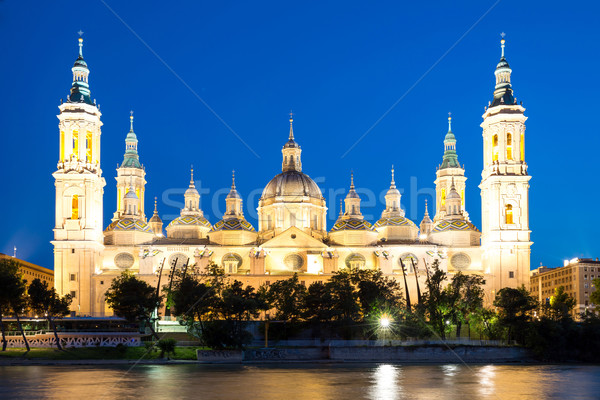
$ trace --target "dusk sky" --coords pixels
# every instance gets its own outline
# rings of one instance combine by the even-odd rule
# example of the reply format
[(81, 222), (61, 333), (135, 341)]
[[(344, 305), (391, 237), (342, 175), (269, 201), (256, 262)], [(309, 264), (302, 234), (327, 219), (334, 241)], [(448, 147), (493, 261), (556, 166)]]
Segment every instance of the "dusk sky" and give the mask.
[(333, 225), (353, 170), (366, 218), (374, 223), (384, 207), (381, 195), (389, 186), (392, 163), (407, 217), (420, 224), (426, 198), (432, 208), (436, 167), (441, 163), (448, 112), (452, 112), (459, 162), (465, 165), (467, 178), (466, 208), (473, 223), (481, 229), (480, 181), (483, 159), (481, 117), (494, 89), (494, 69), (500, 57), (500, 32), (506, 32), (506, 56), (512, 69), (513, 90), (526, 109), (526, 158), (530, 175), (530, 225), (532, 232), (531, 268), (562, 265), (563, 258), (600, 256), (596, 238), (600, 223), (596, 208), (600, 192), (597, 175), (600, 138), (598, 115), (600, 83), (598, 76), (600, 34), (597, 20), (600, 6), (594, 3), (533, 1), (397, 2), (170, 2), (68, 1), (40, 2), (0, 0), (0, 131), (1, 208), (0, 252), (11, 254), (17, 245), (19, 258), (51, 268), (55, 197), (53, 176), (59, 156), (58, 104), (67, 97), (72, 81), (71, 68), (78, 54), (77, 31), (83, 31), (85, 59), (90, 69), (90, 89), (103, 114), (101, 167), (105, 178), (104, 217), (106, 227), (116, 208), (115, 168), (123, 159), (130, 109), (134, 111), (140, 158), (147, 171), (146, 216), (151, 217), (154, 195), (165, 224), (179, 214), (192, 163), (205, 214), (213, 224), (220, 219), (234, 168), (238, 190), (244, 198), (244, 214), (255, 227), (257, 201), (264, 186), (281, 170), (281, 148), (287, 139), (289, 111), (293, 109), (295, 138), (302, 147), (303, 170), (320, 185), (329, 207), (328, 230)]

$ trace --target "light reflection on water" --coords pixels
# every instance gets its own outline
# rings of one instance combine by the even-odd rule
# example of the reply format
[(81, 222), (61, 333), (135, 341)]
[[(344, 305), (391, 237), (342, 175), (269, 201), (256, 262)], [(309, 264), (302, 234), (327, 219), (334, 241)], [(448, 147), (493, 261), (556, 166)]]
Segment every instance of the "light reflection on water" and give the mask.
[(311, 399), (375, 399), (379, 400), (398, 399), (582, 399), (597, 398), (600, 394), (600, 366), (564, 366), (424, 365), (379, 364), (365, 365), (332, 364), (256, 365), (234, 366), (185, 364), (187, 365), (158, 365), (138, 366), (127, 372), (130, 366), (99, 367), (77, 366), (22, 366), (0, 367), (0, 399), (76, 399), (80, 400), (103, 399), (161, 399), (165, 398), (184, 399), (190, 398), (211, 399)]

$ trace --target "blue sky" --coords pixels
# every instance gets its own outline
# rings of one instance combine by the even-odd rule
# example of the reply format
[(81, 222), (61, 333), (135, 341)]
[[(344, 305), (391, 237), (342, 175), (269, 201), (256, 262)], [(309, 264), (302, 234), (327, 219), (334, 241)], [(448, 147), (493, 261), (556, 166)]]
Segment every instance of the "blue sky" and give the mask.
[[(296, 139), (303, 147), (303, 170), (319, 183), (328, 202), (331, 228), (338, 211), (340, 191), (348, 188), (350, 169), (363, 193), (363, 212), (373, 221), (384, 207), (377, 198), (389, 185), (389, 169), (393, 163), (407, 215), (419, 224), (441, 159), (448, 112), (452, 112), (459, 159), (467, 167), (467, 210), (476, 226), (481, 226), (479, 188), (482, 160), (481, 116), (493, 93), (494, 69), (500, 57), (500, 32), (506, 32), (506, 54), (512, 68), (514, 93), (527, 109), (526, 154), (531, 179), (532, 266), (557, 266), (566, 258), (600, 256), (595, 238), (599, 223), (595, 210), (600, 189), (597, 184), (598, 121), (599, 5), (592, 3), (563, 3), (542, 1), (388, 2), (160, 2), (74, 1), (41, 2), (0, 0), (0, 130), (3, 141), (0, 151), (2, 229), (0, 233), (0, 251), (11, 255), (16, 244), (20, 258), (52, 268), (52, 233), (54, 214), (54, 172), (58, 158), (58, 106), (68, 93), (72, 79), (70, 70), (77, 54), (77, 31), (84, 31), (84, 56), (91, 70), (89, 86), (102, 111), (102, 168), (106, 179), (104, 217), (107, 225), (116, 205), (115, 168), (122, 160), (130, 110), (134, 110), (141, 160), (147, 169), (147, 210), (152, 210), (151, 197), (159, 196), (159, 212), (165, 221), (175, 215), (193, 163), (198, 184), (207, 189), (201, 205), (212, 224), (219, 220), (232, 169), (236, 170), (238, 190), (246, 197), (245, 212), (252, 223), (260, 191), (281, 168), (281, 147), (287, 139), (289, 110), (293, 108)], [(368, 131), (366, 135), (347, 155), (343, 155)]]

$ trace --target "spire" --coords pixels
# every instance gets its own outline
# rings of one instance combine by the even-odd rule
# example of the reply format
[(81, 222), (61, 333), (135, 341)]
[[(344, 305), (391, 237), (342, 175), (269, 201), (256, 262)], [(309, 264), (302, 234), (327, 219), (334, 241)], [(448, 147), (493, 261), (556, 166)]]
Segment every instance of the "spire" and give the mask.
[(191, 173), (190, 183), (189, 187), (191, 188), (195, 188), (195, 186), (193, 174), (194, 170), (193, 169), (193, 165), (191, 165), (191, 170), (190, 175)]
[(283, 172), (291, 171), (302, 172), (302, 166), (300, 157), (301, 153), (301, 149), (299, 145), (295, 142), (293, 130), (293, 114), (291, 111), (289, 120), (290, 124), (289, 139), (283, 147), (282, 152), (283, 157), (282, 168)]
[(153, 215), (158, 215), (157, 206), (157, 197), (155, 197), (154, 200), (154, 211)]
[[(73, 75), (73, 81), (69, 96), (68, 97), (68, 102), (82, 102), (91, 105), (93, 105), (90, 95), (91, 95), (88, 82), (89, 70), (87, 64), (84, 59), (82, 53), (83, 43), (83, 39), (81, 36), (78, 41), (79, 49), (78, 57), (76, 60), (72, 69)], [(81, 35), (83, 32), (79, 31)]]
[(340, 197), (340, 207), (339, 216), (342, 216), (343, 214), (343, 201)]
[(391, 182), (390, 189), (396, 189), (394, 174), (394, 167), (392, 164), (391, 173)]
[(157, 197), (155, 197), (154, 200), (154, 211), (153, 216), (149, 219), (149, 224), (152, 230), (156, 236), (163, 236), (162, 229), (163, 223), (161, 218), (159, 217), (157, 209)]
[(512, 71), (505, 57), (505, 33), (501, 32), (501, 58), (494, 73), (496, 77), (496, 82), (494, 94), (494, 97), (490, 105), (490, 107), (501, 105), (515, 105), (516, 101), (513, 95), (513, 92), (511, 84), (511, 73)]
[(448, 114), (448, 131), (444, 139), (444, 151), (443, 160), (440, 169), (451, 168), (460, 168), (460, 165), (458, 161), (456, 149), (456, 140), (455, 136), (452, 131), (452, 122), (451, 111)]
[(235, 180), (235, 171), (232, 171), (232, 182), (231, 189), (229, 193), (226, 197), (226, 199), (234, 198), (239, 199), (241, 198), (236, 189)]
[(425, 240), (431, 231), (433, 224), (428, 212), (428, 202), (426, 198), (425, 203), (425, 212), (422, 220), (420, 224), (420, 234), (421, 232), (420, 238), (421, 240)]
[(125, 141), (126, 145), (126, 149), (121, 167), (128, 168), (136, 168), (141, 169), (142, 167), (139, 160), (139, 155), (137, 149), (138, 141), (137, 136), (133, 129), (133, 111), (130, 111), (130, 130), (126, 136)]
[(400, 191), (396, 188), (395, 179), (395, 170), (392, 164), (391, 173), (391, 183), (389, 188), (385, 195), (385, 199), (386, 207), (380, 216), (383, 218), (404, 217), (404, 210), (402, 210), (400, 205), (401, 201), (401, 195)]

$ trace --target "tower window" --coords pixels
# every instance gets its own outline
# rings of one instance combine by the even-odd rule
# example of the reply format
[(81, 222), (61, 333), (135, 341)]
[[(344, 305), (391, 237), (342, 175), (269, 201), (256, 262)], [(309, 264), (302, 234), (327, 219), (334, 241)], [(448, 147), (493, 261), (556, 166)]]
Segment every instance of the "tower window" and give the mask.
[(508, 224), (513, 224), (513, 210), (512, 205), (508, 204), (505, 207), (505, 223)]
[(441, 205), (443, 206), (445, 205), (446, 193), (446, 189), (444, 188), (442, 188), (441, 193)]
[(64, 133), (62, 130), (60, 133), (60, 161), (63, 161), (64, 159)]
[(71, 298), (73, 299), (77, 298), (76, 297), (77, 292), (75, 291), (70, 291)]
[(520, 159), (523, 163), (525, 158), (524, 153), (524, 135), (522, 132), (520, 139)]
[(498, 135), (494, 135), (492, 139), (492, 157), (493, 161), (498, 161)]
[(79, 219), (79, 200), (78, 195), (73, 195), (72, 198), (72, 210), (71, 219)]
[(514, 271), (509, 271), (509, 278), (514, 278)]
[(511, 160), (513, 159), (512, 146), (512, 134), (508, 132), (507, 137), (506, 158), (509, 160)]
[(78, 131), (74, 131), (72, 132), (73, 146), (73, 152), (72, 154), (76, 157), (74, 158), (79, 159), (79, 136)]
[(88, 131), (86, 135), (86, 160), (88, 163), (92, 163), (92, 133)]

